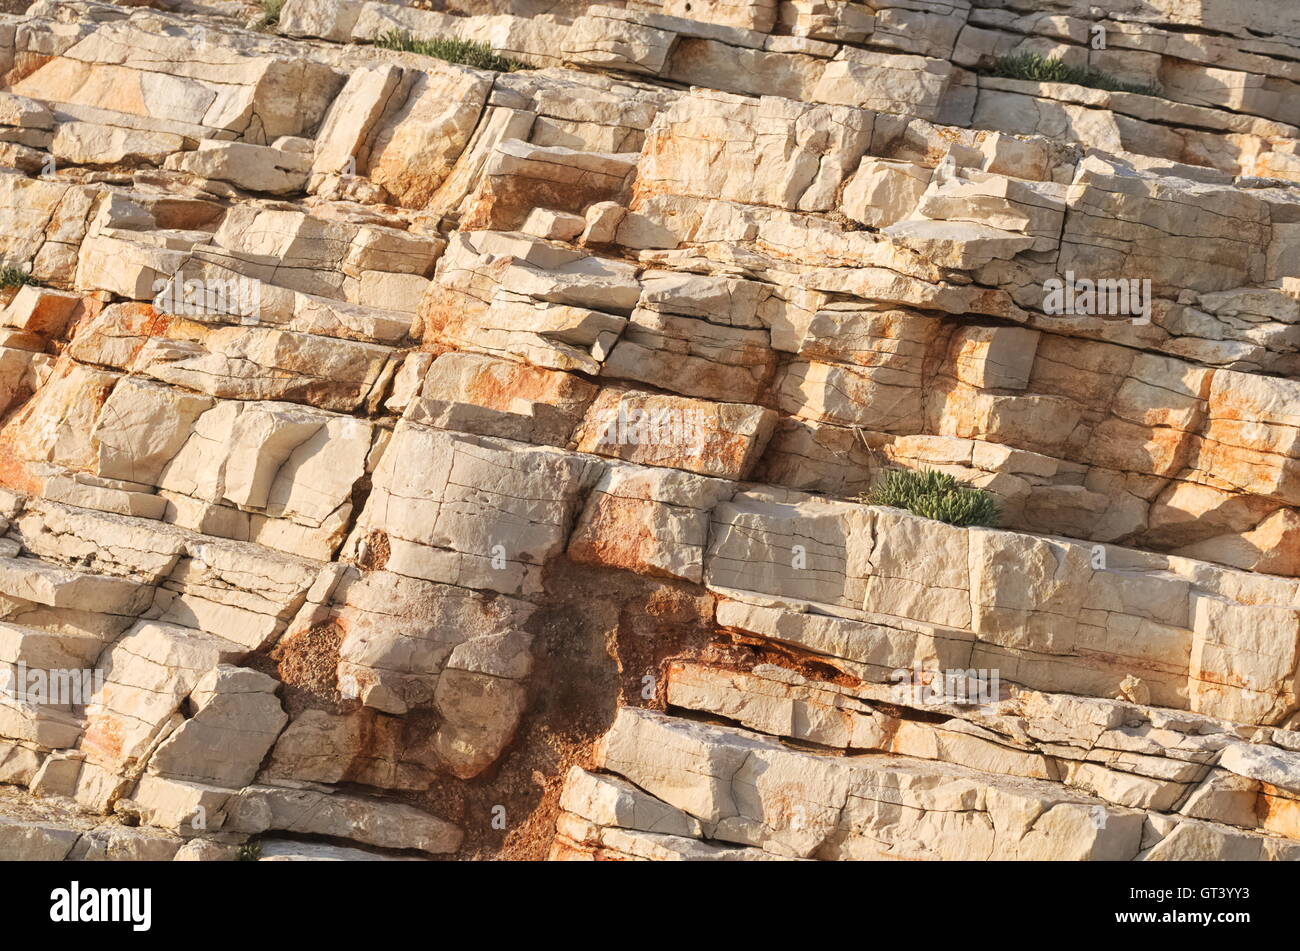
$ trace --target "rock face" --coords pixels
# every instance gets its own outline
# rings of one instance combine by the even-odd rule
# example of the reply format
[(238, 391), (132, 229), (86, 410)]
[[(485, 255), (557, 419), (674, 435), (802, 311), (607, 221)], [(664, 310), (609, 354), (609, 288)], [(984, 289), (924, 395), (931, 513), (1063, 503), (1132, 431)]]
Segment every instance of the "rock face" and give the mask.
[[(507, 858), (698, 860), (979, 859), (1300, 859), (1300, 15), (1282, 6), (1054, 2), (1050, 16), (1009, 0), (465, 2), (438, 13), (396, 3), (287, 0), (275, 28), (257, 27), (252, 6), (35, 1), (0, 27), (0, 475), (0, 858), (209, 860), (254, 853), (276, 860)], [(889, 469), (939, 469), (998, 497), (999, 527), (960, 527), (856, 500)], [(994, 77), (998, 57), (1028, 51), (1107, 72), (1145, 94)], [(495, 73), (375, 44), (391, 30), (478, 42), (528, 68)]]

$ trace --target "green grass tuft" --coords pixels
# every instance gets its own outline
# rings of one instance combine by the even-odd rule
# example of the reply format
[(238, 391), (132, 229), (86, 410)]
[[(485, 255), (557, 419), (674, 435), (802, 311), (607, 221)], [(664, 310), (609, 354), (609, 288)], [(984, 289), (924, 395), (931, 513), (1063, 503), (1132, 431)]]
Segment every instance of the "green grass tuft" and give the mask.
[(282, 9), (286, 0), (261, 0), (261, 4), (263, 12), (258, 25), (265, 26), (271, 26), (277, 24)]
[(376, 38), (375, 45), (384, 48), (415, 53), (433, 57), (455, 64), (500, 72), (511, 72), (532, 68), (523, 62), (496, 54), (488, 44), (450, 38), (416, 39), (407, 31), (392, 30)]
[(40, 282), (35, 279), (27, 272), (21, 268), (14, 266), (2, 266), (0, 270), (0, 287), (13, 287), (25, 285), (39, 286)]
[(1123, 82), (1104, 72), (1090, 68), (1071, 66), (1056, 58), (1046, 58), (1036, 53), (1020, 53), (1001, 56), (993, 66), (992, 75), (1007, 78), (1041, 82), (1069, 83), (1103, 90), (1134, 93), (1155, 96), (1161, 95), (1158, 87)]
[(917, 515), (957, 526), (981, 526), (996, 527), (1001, 515), (997, 499), (987, 492), (939, 471), (924, 469), (919, 471), (907, 470), (889, 470), (878, 486), (861, 496), (859, 500), (868, 504), (890, 506), (905, 509)]
[(237, 853), (239, 861), (259, 861), (261, 856), (262, 848), (261, 843), (256, 841), (250, 841), (240, 846)]

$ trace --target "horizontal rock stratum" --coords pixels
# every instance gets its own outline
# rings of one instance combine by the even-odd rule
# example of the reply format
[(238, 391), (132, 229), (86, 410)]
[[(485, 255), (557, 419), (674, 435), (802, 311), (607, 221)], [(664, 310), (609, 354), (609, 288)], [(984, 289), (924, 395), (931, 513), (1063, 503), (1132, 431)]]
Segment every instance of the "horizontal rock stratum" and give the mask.
[[(1300, 12), (1289, 2), (934, 0), (630, 0), (618, 2), (287, 0), (276, 16), (235, 0), (37, 1), (0, 18), (0, 859), (30, 859), (1156, 860), (1300, 858)], [(861, 499), (890, 471), (938, 470), (997, 499), (998, 525), (955, 525)], [(1061, 61), (1093, 85), (1008, 78), (1007, 61), (1030, 54)], [(394, 34), (478, 45), (485, 69), (398, 48)]]

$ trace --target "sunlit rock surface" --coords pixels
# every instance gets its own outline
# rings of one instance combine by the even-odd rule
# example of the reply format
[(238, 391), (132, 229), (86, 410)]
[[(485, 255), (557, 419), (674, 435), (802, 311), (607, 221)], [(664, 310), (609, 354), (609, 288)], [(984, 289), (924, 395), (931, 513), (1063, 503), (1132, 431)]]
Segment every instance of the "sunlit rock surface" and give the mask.
[[(1286, 3), (1051, 3), (1032, 15), (1010, 0), (630, 0), (624, 3), (463, 0), (438, 11), (379, 1), (287, 0), (275, 24), (235, 0), (168, 0), (149, 6), (42, 0), (0, 19), (0, 698), (0, 858), (33, 859), (319, 860), (461, 858), (709, 860), (986, 859), (1300, 859), (1300, 12)], [(962, 528), (858, 500), (888, 469), (950, 472), (998, 498), (1000, 525)], [(1030, 52), (1101, 71), (1142, 93), (995, 77), (999, 57)], [(481, 43), (525, 68), (494, 72), (375, 44), (393, 31)]]

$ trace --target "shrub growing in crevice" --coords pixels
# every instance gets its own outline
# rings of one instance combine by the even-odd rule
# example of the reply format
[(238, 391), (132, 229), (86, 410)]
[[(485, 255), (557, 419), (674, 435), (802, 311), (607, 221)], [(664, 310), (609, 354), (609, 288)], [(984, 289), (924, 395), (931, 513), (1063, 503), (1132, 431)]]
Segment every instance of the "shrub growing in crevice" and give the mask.
[(993, 495), (947, 473), (926, 469), (919, 470), (889, 470), (879, 485), (859, 497), (860, 502), (906, 509), (916, 515), (961, 527), (976, 526), (996, 527), (1000, 518), (1000, 506)]
[(1124, 82), (1102, 71), (1087, 67), (1071, 66), (1056, 58), (1047, 58), (1035, 53), (1020, 53), (1001, 56), (995, 63), (990, 75), (1006, 78), (1042, 82), (1069, 83), (1109, 91), (1125, 92), (1156, 96), (1160, 95), (1159, 87)]
[(500, 72), (511, 72), (532, 68), (523, 62), (499, 55), (487, 44), (451, 38), (416, 39), (408, 31), (391, 30), (375, 39), (375, 46), (434, 57), (450, 63)]
[(278, 20), (282, 9), (286, 0), (261, 0), (262, 14), (255, 24), (259, 28), (267, 28), (278, 24)]
[(0, 270), (0, 288), (16, 287), (24, 285), (40, 286), (40, 282), (21, 268), (14, 266), (2, 266)]

